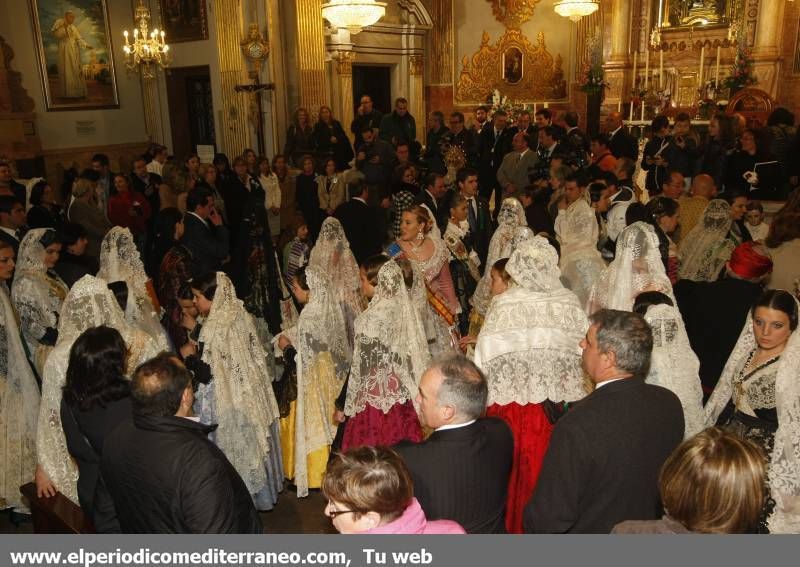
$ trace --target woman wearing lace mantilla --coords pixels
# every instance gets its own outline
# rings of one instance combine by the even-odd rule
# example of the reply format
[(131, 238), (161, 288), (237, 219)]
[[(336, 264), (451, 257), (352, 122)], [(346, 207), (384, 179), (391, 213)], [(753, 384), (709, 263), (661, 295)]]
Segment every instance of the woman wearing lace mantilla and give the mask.
[(768, 474), (769, 492), (758, 531), (776, 533), (800, 533), (800, 380), (797, 375), (800, 364), (800, 333), (795, 332), (798, 324), (798, 302), (790, 293), (783, 290), (768, 290), (756, 301), (748, 317), (739, 339), (705, 408), (706, 426), (716, 424), (760, 445), (769, 457)]
[(20, 325), (27, 347), (29, 357), (37, 373), (41, 376), (47, 357), (55, 344), (58, 336), (59, 311), (68, 291), (68, 287), (53, 269), (58, 260), (61, 246), (53, 229), (35, 229), (29, 231), (20, 244), (16, 273), (11, 291), (11, 298), (15, 308), (20, 317)]
[(524, 208), (516, 198), (504, 198), (497, 218), (498, 227), (492, 236), (488, 251), (487, 260), (482, 277), (479, 281), (471, 300), (472, 306), (472, 311), (470, 316), (469, 335), (474, 337), (478, 336), (491, 300), (491, 268), (497, 260), (510, 257), (512, 251), (511, 242), (517, 228), (527, 226)]
[(277, 339), (285, 358), (293, 356), (296, 370), (290, 377), (285, 374), (282, 380), (296, 379), (294, 388), (283, 386), (282, 391), (294, 390), (296, 400), (279, 400), (281, 415), (281, 442), (283, 451), (285, 476), (296, 484), (298, 497), (308, 496), (308, 488), (320, 488), (328, 460), (331, 445), (336, 434), (336, 427), (331, 418), (336, 399), (349, 372), (352, 352), (347, 341), (344, 320), (339, 304), (330, 295), (330, 279), (318, 267), (301, 268), (295, 275), (292, 290), (299, 303), (304, 305), (296, 326), (283, 332)]
[(706, 208), (700, 221), (686, 236), (681, 239), (681, 262), (679, 270), (679, 279), (685, 279), (695, 281), (716, 281), (737, 244), (736, 238), (729, 238), (733, 221), (731, 217), (731, 207), (725, 200), (715, 199), (710, 202)]
[(318, 238), (311, 252), (308, 265), (312, 267), (316, 267), (331, 278), (331, 295), (341, 306), (347, 331), (348, 341), (352, 348), (353, 340), (353, 327), (355, 318), (364, 310), (364, 301), (359, 288), (359, 267), (350, 249), (350, 245), (345, 234), (342, 226), (338, 219), (330, 217), (322, 222)]
[(595, 280), (605, 266), (597, 247), (599, 229), (594, 211), (589, 205), (584, 195), (585, 183), (578, 175), (572, 175), (566, 179), (564, 189), (564, 198), (558, 202), (558, 214), (554, 223), (556, 235), (561, 246), (560, 266), (565, 285), (577, 295), (582, 305), (586, 305), (591, 290)]
[(129, 297), (125, 312), (126, 320), (151, 336), (161, 351), (171, 350), (169, 339), (161, 323), (157, 310), (161, 309), (154, 304), (155, 293), (150, 291), (151, 285), (132, 235), (129, 229), (120, 227), (113, 227), (106, 235), (101, 243), (100, 266), (97, 276), (109, 283), (123, 281), (128, 285)]
[(368, 307), (355, 321), (355, 345), (343, 413), (350, 418), (346, 423), (342, 443), (342, 450), (361, 445), (393, 445), (404, 439), (416, 442), (422, 441), (422, 431), (413, 401), (418, 389), (418, 383), (429, 362), (424, 331), (409, 297), (401, 267), (384, 255), (367, 259), (361, 269), (361, 284), (365, 295), (372, 298)]
[(242, 478), (259, 510), (271, 510), (283, 485), (283, 471), (280, 441), (279, 412), (271, 384), (274, 378), (269, 363), (271, 359), (264, 350), (252, 316), (236, 296), (232, 282), (223, 272), (192, 280), (191, 285), (198, 311), (206, 317), (199, 332), (197, 351), (195, 355), (183, 349), (187, 368), (191, 369), (201, 383), (196, 394), (194, 408), (202, 423), (219, 425), (210, 437), (223, 452)]
[(14, 253), (11, 245), (4, 241), (0, 241), (0, 393), (0, 461), (0, 510), (11, 507), (23, 513), (28, 511), (18, 488), (31, 480), (36, 469), (36, 432), (40, 401), (37, 383), (28, 363), (21, 339), (16, 316), (10, 300), (6, 283), (11, 279), (14, 269)]
[(113, 294), (104, 280), (90, 276), (83, 276), (69, 291), (62, 307), (58, 333), (58, 340), (44, 367), (42, 389), (42, 398), (38, 421), (36, 448), (38, 463), (36, 474), (37, 494), (51, 496), (58, 490), (73, 502), (78, 503), (77, 488), (78, 470), (68, 452), (60, 418), (62, 391), (66, 378), (70, 349), (77, 338), (88, 328), (104, 325), (111, 327), (120, 332), (129, 350), (128, 372), (155, 356), (163, 349), (157, 342), (138, 328), (128, 323)]
[(455, 349), (458, 341), (458, 315), (461, 310), (455, 291), (449, 267), (449, 252), (443, 240), (431, 234), (435, 226), (427, 208), (417, 205), (403, 212), (401, 227), (401, 238), (389, 247), (388, 252), (391, 257), (402, 256), (407, 258), (424, 277), (428, 307), (423, 319), (430, 353), (433, 356)]
[(537, 236), (520, 244), (510, 257), (506, 269), (514, 284), (492, 300), (475, 349), (474, 361), (487, 375), (489, 390), (487, 415), (503, 418), (509, 425), (515, 437), (515, 450), (506, 506), (506, 528), (509, 533), (522, 533), (522, 511), (533, 493), (553, 427), (544, 406), (553, 407), (551, 403), (572, 402), (585, 396), (579, 344), (590, 324), (576, 296), (561, 284), (557, 253), (546, 239)]

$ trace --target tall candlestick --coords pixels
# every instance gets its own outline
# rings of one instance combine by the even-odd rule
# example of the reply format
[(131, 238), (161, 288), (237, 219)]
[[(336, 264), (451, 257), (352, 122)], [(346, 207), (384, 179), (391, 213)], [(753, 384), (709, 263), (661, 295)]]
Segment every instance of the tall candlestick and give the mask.
[(664, 60), (663, 62), (664, 51), (660, 49), (659, 54), (659, 90), (663, 90), (663, 68)]
[(699, 75), (699, 83), (698, 88), (701, 89), (703, 88), (703, 80), (704, 58), (704, 44), (701, 48), (700, 56)]
[(646, 51), (645, 56), (645, 71), (644, 86), (644, 90), (648, 90), (649, 78), (649, 51), (650, 53), (649, 47)]
[(621, 112), (622, 106), (622, 100), (620, 96), (620, 99), (618, 101), (618, 105), (617, 112)]
[(720, 81), (720, 68), (721, 46), (717, 44), (716, 59), (715, 82), (716, 90), (719, 91)]
[(538, 103), (534, 102), (533, 106), (534, 116), (537, 110), (537, 104)]

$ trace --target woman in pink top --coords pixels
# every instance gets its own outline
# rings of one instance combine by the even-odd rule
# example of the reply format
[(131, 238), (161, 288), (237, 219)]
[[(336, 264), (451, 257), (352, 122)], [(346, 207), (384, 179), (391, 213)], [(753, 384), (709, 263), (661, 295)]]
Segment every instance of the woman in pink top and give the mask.
[(328, 465), (321, 490), (329, 502), (323, 511), (331, 520), (338, 532), (345, 534), (465, 534), (464, 530), (458, 523), (448, 520), (428, 521), (418, 501), (413, 496), (413, 484), (409, 473), (400, 456), (392, 450), (385, 447), (361, 446), (333, 456)]

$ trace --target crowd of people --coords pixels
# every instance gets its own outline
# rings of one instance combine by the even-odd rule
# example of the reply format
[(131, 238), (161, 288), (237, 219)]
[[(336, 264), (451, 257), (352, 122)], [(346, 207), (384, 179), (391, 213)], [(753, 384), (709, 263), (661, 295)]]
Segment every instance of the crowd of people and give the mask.
[[(461, 112), (431, 114), (424, 146), (404, 98), (385, 116), (364, 95), (348, 135), (325, 105), (314, 125), (306, 108), (296, 111), (283, 152), (269, 159), (247, 149), (231, 161), (221, 153), (208, 165), (192, 154), (179, 163), (160, 145), (134, 160), (131, 172), (113, 173), (107, 156), (97, 153), (88, 169), (67, 177), (61, 195), (43, 179), (14, 182), (9, 165), (0, 162), (0, 503), (19, 519), (29, 511), (18, 487), (34, 479), (39, 499), (61, 494), (77, 504), (99, 532), (261, 533), (259, 513), (277, 507), (287, 482), (300, 498), (321, 489), (334, 527), (341, 533), (799, 533), (800, 520), (800, 334), (796, 335), (800, 273), (800, 201), (793, 116), (778, 108), (764, 132), (746, 128), (735, 116), (717, 115), (702, 140), (686, 115), (655, 117), (642, 152), (616, 112), (606, 117), (604, 133), (589, 138), (578, 127), (578, 114), (545, 109), (512, 117), (479, 106), (470, 127)], [(761, 201), (785, 200), (768, 224)]]

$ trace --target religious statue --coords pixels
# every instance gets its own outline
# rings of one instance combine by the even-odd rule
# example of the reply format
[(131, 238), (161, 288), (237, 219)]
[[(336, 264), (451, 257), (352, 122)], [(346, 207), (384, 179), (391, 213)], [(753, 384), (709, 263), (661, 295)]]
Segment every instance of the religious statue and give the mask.
[(56, 19), (50, 31), (56, 39), (58, 47), (57, 65), (58, 69), (58, 95), (67, 98), (83, 98), (87, 96), (87, 86), (82, 71), (81, 56), (80, 49), (91, 49), (90, 45), (84, 40), (75, 24), (75, 14), (71, 11), (66, 11), (63, 18)]
[(735, 2), (727, 0), (661, 0), (666, 6), (665, 14), (668, 14), (669, 24), (673, 26), (681, 26), (704, 25), (720, 23), (730, 19), (730, 12)]

